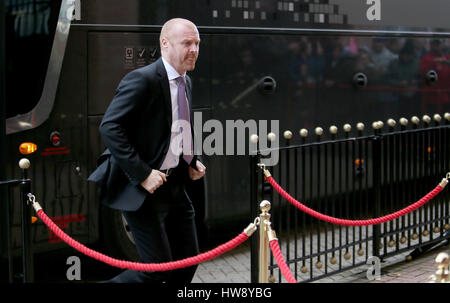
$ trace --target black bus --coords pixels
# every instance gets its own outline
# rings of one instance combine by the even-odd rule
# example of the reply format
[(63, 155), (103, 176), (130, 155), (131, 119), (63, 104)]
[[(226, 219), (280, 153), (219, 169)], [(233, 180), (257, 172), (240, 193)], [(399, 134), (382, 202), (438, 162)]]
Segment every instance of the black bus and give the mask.
[[(202, 123), (214, 119), (225, 125), (227, 121), (278, 121), (277, 139), (288, 129), (294, 133), (293, 143), (300, 139), (299, 130), (362, 122), (369, 126), (374, 121), (436, 113), (442, 114), (450, 109), (450, 29), (447, 18), (450, 14), (450, 2), (446, 0), (366, 0), (197, 0), (193, 1), (95, 0), (8, 0), (4, 3), (5, 37), (5, 112), (6, 139), (1, 149), (7, 156), (0, 161), (6, 179), (21, 176), (17, 163), (23, 156), (32, 160), (29, 175), (33, 182), (32, 190), (48, 215), (66, 232), (82, 243), (90, 244), (103, 240), (112, 255), (134, 258), (133, 243), (121, 214), (99, 206), (96, 186), (88, 183), (87, 178), (96, 166), (96, 159), (105, 149), (98, 131), (99, 124), (121, 78), (132, 70), (155, 61), (160, 55), (158, 39), (162, 24), (172, 17), (185, 17), (198, 25), (201, 38), (200, 54), (195, 71), (190, 73), (193, 83), (193, 111), (202, 114)], [(208, 170), (207, 177), (191, 190), (203, 240), (240, 230), (250, 222), (249, 158), (225, 148), (203, 158)], [(65, 246), (39, 221), (33, 228), (34, 251), (47, 251)], [(20, 231), (19, 200), (11, 205), (14, 248), (20, 248)], [(37, 150), (27, 155), (20, 154), (21, 143), (34, 143)], [(2, 255), (5, 256), (5, 214), (2, 210)], [(204, 140), (214, 130), (200, 126)]]

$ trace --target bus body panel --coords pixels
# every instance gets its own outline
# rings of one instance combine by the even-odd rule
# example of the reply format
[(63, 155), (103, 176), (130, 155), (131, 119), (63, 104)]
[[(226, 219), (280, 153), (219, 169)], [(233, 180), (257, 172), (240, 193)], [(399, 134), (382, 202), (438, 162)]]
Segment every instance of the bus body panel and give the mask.
[[(444, 57), (449, 55), (450, 35), (441, 18), (442, 12), (450, 10), (446, 2), (436, 0), (424, 7), (422, 1), (381, 1), (381, 20), (368, 21), (367, 14), (372, 6), (363, 1), (324, 0), (316, 1), (114, 1), (81, 1), (80, 20), (72, 21), (54, 104), (49, 119), (36, 128), (7, 136), (8, 157), (7, 178), (20, 177), (18, 145), (28, 140), (38, 145), (38, 151), (29, 157), (32, 163), (30, 171), (34, 193), (48, 215), (76, 239), (84, 243), (93, 243), (101, 237), (101, 210), (96, 195), (96, 186), (87, 182), (87, 177), (95, 169), (97, 157), (104, 151), (104, 145), (98, 132), (98, 126), (120, 80), (129, 71), (152, 62), (160, 56), (158, 38), (162, 23), (171, 17), (180, 16), (190, 19), (198, 25), (201, 39), (200, 54), (195, 71), (189, 73), (193, 82), (193, 111), (201, 115), (200, 133), (201, 143), (208, 142), (215, 130), (204, 126), (207, 121), (218, 120), (225, 129), (228, 123), (243, 121), (279, 121), (279, 134), (288, 129), (294, 133), (293, 143), (299, 143), (298, 130), (306, 127), (311, 133), (317, 125), (327, 130), (333, 123), (341, 129), (344, 123), (366, 123), (366, 133), (371, 133), (370, 124), (376, 120), (398, 119), (402, 116), (442, 113), (449, 110), (449, 70), (444, 64), (430, 64), (429, 49), (438, 40)], [(211, 155), (203, 153), (203, 160), (208, 168), (207, 177), (200, 187), (206, 196), (196, 198), (198, 219), (206, 226), (209, 236), (223, 230), (240, 231), (250, 220), (249, 160), (247, 155), (237, 155), (237, 132), (231, 141), (224, 143), (218, 153)], [(37, 223), (34, 232), (35, 250), (42, 251), (64, 247), (42, 223)], [(20, 248), (19, 203), (16, 198), (13, 207), (13, 242), (16, 249)], [(258, 85), (266, 76), (276, 80), (276, 90), (267, 92)], [(410, 8), (422, 9), (420, 17), (413, 18), (402, 12), (406, 4)], [(434, 69), (439, 76), (439, 82), (431, 85), (426, 79), (427, 72)], [(53, 146), (50, 137), (55, 131), (61, 135), (61, 145)], [(373, 55), (380, 44), (389, 51), (388, 55)], [(366, 83), (354, 82), (358, 72), (366, 77)], [(399, 58), (406, 53), (415, 55), (405, 61)], [(411, 44), (412, 50), (405, 46)]]

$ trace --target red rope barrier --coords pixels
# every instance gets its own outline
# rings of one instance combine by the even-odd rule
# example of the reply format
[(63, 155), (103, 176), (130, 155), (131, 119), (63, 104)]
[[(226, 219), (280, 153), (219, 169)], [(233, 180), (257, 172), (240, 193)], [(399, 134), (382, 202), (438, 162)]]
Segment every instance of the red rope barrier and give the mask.
[(439, 185), (433, 190), (415, 203), (403, 209), (392, 214), (387, 215), (379, 218), (364, 220), (351, 220), (336, 218), (320, 213), (304, 205), (295, 199), (291, 196), (270, 176), (266, 178), (273, 187), (277, 191), (287, 200), (302, 211), (321, 220), (329, 222), (337, 225), (356, 226), (374, 225), (382, 223), (393, 220), (410, 212), (413, 211), (427, 203), (443, 190), (443, 186)]
[(289, 284), (290, 283), (297, 283), (296, 279), (295, 279), (285, 261), (283, 257), (277, 240), (273, 239), (275, 240), (270, 241), (269, 244), (275, 258), (283, 275)]
[(77, 250), (90, 257), (112, 266), (124, 269), (129, 269), (139, 271), (165, 271), (177, 269), (194, 265), (210, 260), (238, 246), (249, 238), (245, 232), (243, 232), (233, 239), (224, 244), (221, 245), (210, 251), (191, 257), (181, 260), (162, 263), (140, 263), (115, 259), (93, 250), (76, 241), (65, 233), (40, 209), (36, 213), (42, 221), (60, 238), (69, 245)]

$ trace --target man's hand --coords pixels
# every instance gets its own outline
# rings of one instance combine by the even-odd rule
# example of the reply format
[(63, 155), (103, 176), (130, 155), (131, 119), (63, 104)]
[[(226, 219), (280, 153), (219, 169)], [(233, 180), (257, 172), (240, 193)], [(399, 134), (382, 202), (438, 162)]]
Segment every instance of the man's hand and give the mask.
[(199, 161), (197, 160), (196, 164), (197, 170), (189, 166), (189, 175), (190, 179), (195, 180), (197, 180), (201, 178), (205, 175), (206, 171), (206, 167)]
[(145, 189), (150, 193), (153, 194), (155, 190), (159, 187), (165, 182), (167, 181), (166, 176), (165, 174), (155, 169), (153, 169), (150, 174), (145, 180), (141, 182), (141, 186)]

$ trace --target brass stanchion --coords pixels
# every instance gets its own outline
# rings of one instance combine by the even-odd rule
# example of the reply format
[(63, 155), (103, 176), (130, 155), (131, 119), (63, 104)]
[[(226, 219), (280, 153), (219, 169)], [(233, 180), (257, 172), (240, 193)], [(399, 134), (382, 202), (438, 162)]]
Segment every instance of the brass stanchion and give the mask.
[(260, 207), (261, 213), (259, 217), (260, 218), (259, 239), (259, 283), (268, 283), (268, 273), (269, 251), (269, 241), (267, 233), (268, 229), (267, 228), (266, 222), (270, 222), (270, 216), (269, 212), (271, 208), (270, 201), (265, 200), (260, 203)]

